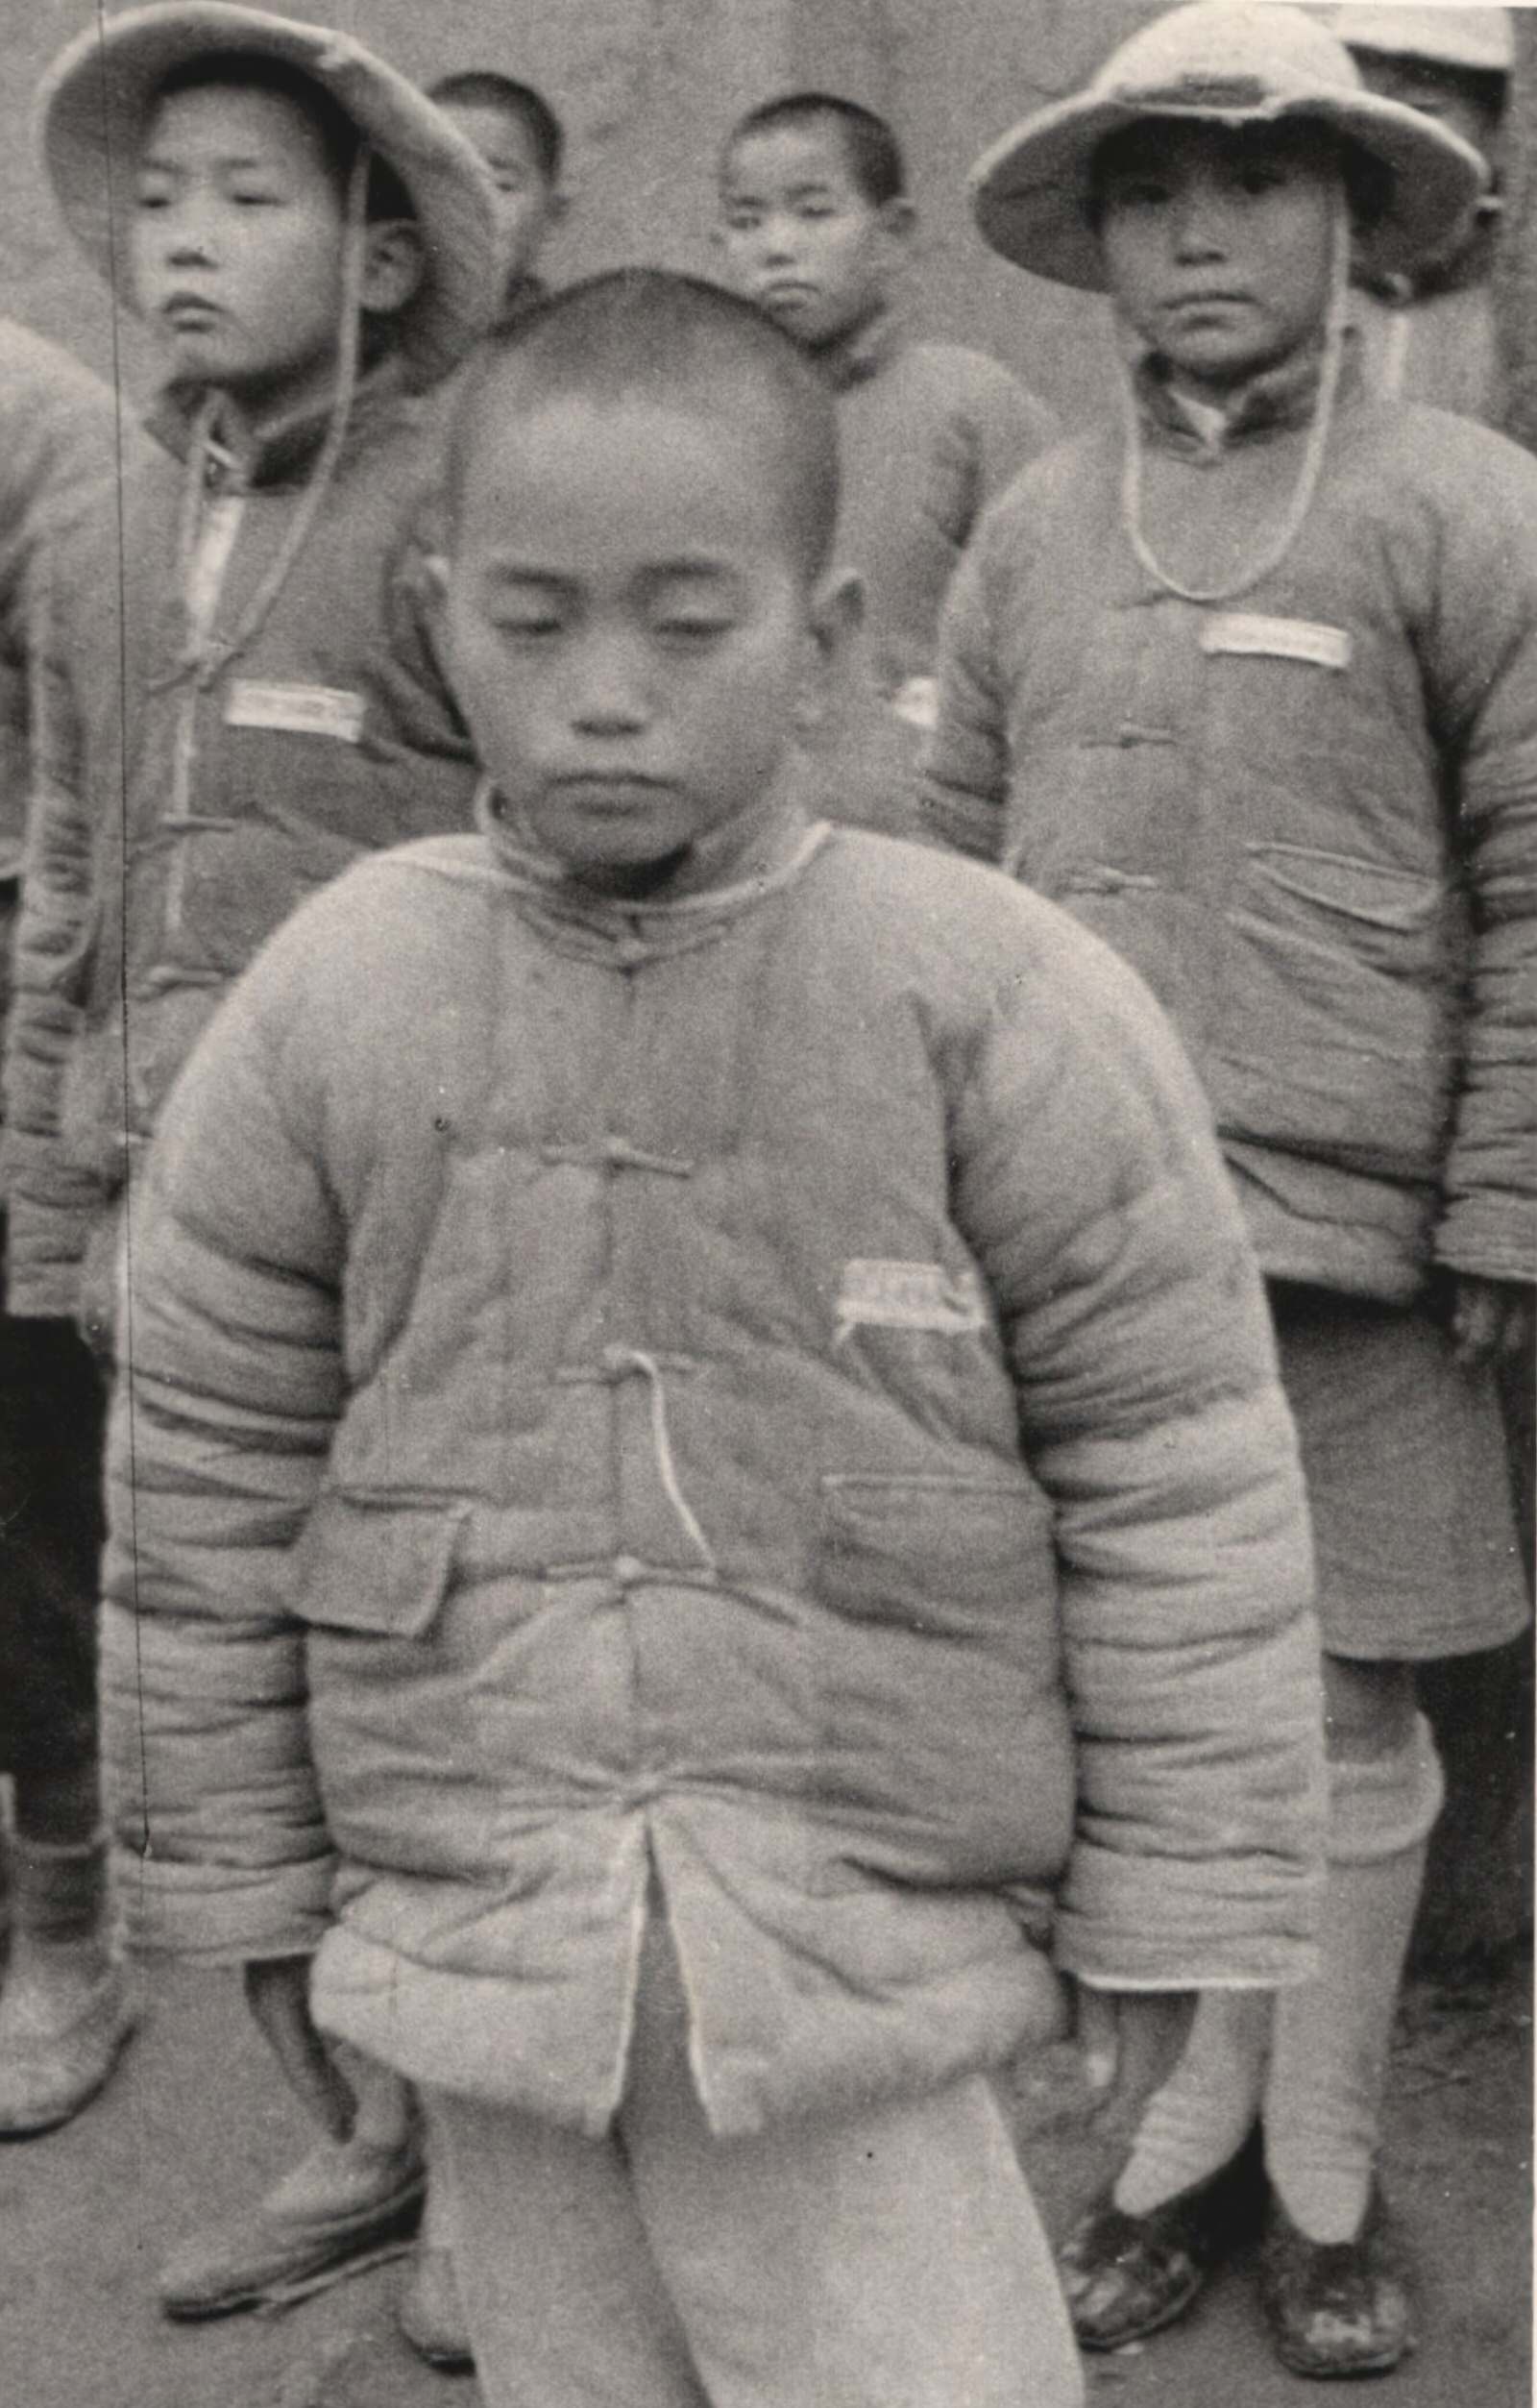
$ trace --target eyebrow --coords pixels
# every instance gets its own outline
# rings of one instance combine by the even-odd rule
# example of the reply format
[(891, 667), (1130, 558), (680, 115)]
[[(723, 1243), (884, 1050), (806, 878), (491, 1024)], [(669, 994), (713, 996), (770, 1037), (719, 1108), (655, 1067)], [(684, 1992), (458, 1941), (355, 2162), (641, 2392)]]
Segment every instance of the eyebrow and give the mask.
[[(276, 169), (283, 164), (277, 154), (241, 154), (219, 155), (212, 163), (223, 172)], [(185, 162), (176, 157), (166, 158), (150, 153), (141, 156), (138, 161), (139, 172), (152, 171), (170, 174), (180, 172)]]
[[(787, 187), (788, 198), (798, 199), (823, 194), (835, 194), (839, 186), (834, 177), (816, 177)], [(745, 198), (751, 195), (751, 186), (732, 187), (728, 185), (729, 196), (733, 198)]]
[[(730, 577), (738, 574), (730, 563), (710, 554), (683, 554), (645, 564), (640, 574), (650, 581), (678, 577)], [(557, 566), (519, 560), (516, 556), (493, 554), (483, 565), (482, 572), (488, 577), (503, 581), (517, 581), (565, 585), (578, 581), (568, 570)]]

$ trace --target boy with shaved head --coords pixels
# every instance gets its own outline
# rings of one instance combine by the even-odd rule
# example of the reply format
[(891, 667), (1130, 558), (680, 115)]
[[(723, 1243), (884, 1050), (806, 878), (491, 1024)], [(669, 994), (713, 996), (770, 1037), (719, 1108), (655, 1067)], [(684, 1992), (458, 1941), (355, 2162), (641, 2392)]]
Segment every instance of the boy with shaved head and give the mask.
[(1082, 2398), (1077, 2353), (987, 2070), (1076, 2012), (1111, 2112), (1142, 2098), (1179, 2046), (1193, 1986), (1304, 1975), (1321, 1766), (1305, 1521), (1256, 1273), (1186, 1069), (1143, 989), (1061, 914), (975, 867), (810, 818), (796, 729), (849, 626), (852, 591), (824, 565), (838, 489), (833, 402), (789, 338), (744, 303), (691, 280), (629, 271), (574, 287), (496, 341), (465, 397), (451, 458), (443, 649), (484, 771), (476, 835), (418, 843), (348, 874), (278, 934), (210, 1029), (160, 1127), (136, 1265), (135, 1354), (115, 1420), (104, 1685), (117, 1831), (141, 1937), (265, 1958), (301, 2084), (321, 2065), (310, 2018), (422, 2084), (452, 2162), (456, 2261), (486, 2400), (935, 2408), (1068, 2408)]

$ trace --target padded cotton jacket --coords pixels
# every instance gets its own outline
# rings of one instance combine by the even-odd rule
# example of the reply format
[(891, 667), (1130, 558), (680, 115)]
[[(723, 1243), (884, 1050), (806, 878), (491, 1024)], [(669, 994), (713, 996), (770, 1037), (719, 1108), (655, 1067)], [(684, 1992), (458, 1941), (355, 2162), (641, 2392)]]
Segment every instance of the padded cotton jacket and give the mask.
[[(262, 941), (304, 897), (367, 850), (467, 824), (475, 784), (467, 738), (432, 658), (412, 540), (423, 495), (437, 476), (442, 416), (433, 401), (400, 394), (388, 362), (358, 391), (344, 447), (309, 534), (285, 575), (280, 554), (316, 469), (326, 413), (255, 438), (228, 405), (197, 485), (189, 483), (189, 409), (169, 399), (153, 419), (157, 436), (112, 483), (76, 495), (52, 530), (38, 628), (37, 753), (7, 1072), (12, 1309), (29, 1315), (75, 1312), (80, 1259), (202, 1026)], [(280, 588), (247, 642), (239, 639), (272, 576)]]
[(972, 866), (790, 819), (767, 871), (672, 907), (582, 906), (476, 837), (414, 847), (354, 870), (280, 932), (209, 1031), (170, 1103), (134, 1215), (134, 1339), (115, 1419), (102, 1692), (125, 1901), (148, 1942), (227, 1958), (314, 1948), (320, 2020), (408, 2075), (598, 2131), (618, 2104), (649, 1867), (661, 1880), (693, 2009), (695, 2078), (718, 2131), (941, 2081), (1053, 2028), (1057, 1958), (1104, 1980), (1281, 1982), (1307, 1971), (1322, 1731), (1305, 1506), (1257, 1277), (1189, 1074), (1139, 985), (1057, 911)]
[[(30, 787), (32, 611), (43, 535), (49, 511), (62, 493), (101, 482), (115, 467), (119, 440), (133, 453), (138, 430), (119, 427), (113, 392), (69, 354), (13, 320), (0, 318), (0, 1015), (9, 1001), (11, 956)], [(103, 576), (115, 576), (115, 546), (100, 563)]]
[[(1312, 507), (1283, 562), (1232, 602), (1189, 602), (1163, 590), (1135, 559), (1123, 521), (1121, 430), (1098, 430), (1035, 464), (988, 517), (951, 592), (929, 799), (939, 833), (1060, 900), (1136, 965), (1171, 1014), (1203, 1080), (1267, 1271), (1396, 1301), (1416, 1294), (1432, 1261), (1490, 1278), (1530, 1279), (1537, 1248), (1537, 460), (1466, 419), (1346, 391)], [(1161, 558), (1186, 585), (1220, 584), (1272, 538), (1296, 485), (1311, 385), (1257, 384), (1224, 442), (1208, 446), (1146, 377), (1147, 521)]]

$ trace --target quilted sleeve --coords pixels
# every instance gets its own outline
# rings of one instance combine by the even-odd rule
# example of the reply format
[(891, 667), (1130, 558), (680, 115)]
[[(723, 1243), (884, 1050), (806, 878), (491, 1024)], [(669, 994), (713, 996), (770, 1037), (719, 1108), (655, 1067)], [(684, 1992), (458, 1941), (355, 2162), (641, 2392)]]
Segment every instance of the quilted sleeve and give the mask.
[(222, 1960), (302, 1952), (316, 1946), (326, 1921), (333, 1857), (308, 1753), (304, 1632), (286, 1610), (286, 1553), (309, 1511), (341, 1403), (338, 1316), (341, 1233), (315, 1151), (295, 1133), (293, 1087), (267, 1021), (274, 978), (287, 957), (279, 943), (217, 1015), (176, 1091), (131, 1202), (121, 1367), (110, 1431), (101, 1707), (107, 1794), (131, 1929), (138, 1943)]
[(8, 1223), (8, 1310), (24, 1317), (70, 1316), (76, 1309), (79, 1266), (90, 1230), (107, 1204), (106, 1191), (94, 1174), (65, 1160), (60, 1142), (61, 1097), (79, 1025), (83, 968), (92, 938), (92, 885), (96, 828), (85, 788), (79, 715), (55, 635), (58, 595), (44, 579), (34, 597), (28, 676), (31, 761), (26, 847), (12, 956), (12, 988), (4, 1057), (4, 1163)]
[(922, 814), (927, 833), (935, 840), (973, 858), (996, 864), (1002, 855), (1010, 767), (1008, 700), (995, 654), (989, 585), (993, 582), (989, 532), (994, 521), (985, 518), (950, 586), (939, 632), (937, 720), (923, 760)]
[(1062, 915), (1033, 898), (1037, 932), (1032, 968), (1001, 998), (959, 1122), (959, 1213), (998, 1297), (1015, 1379), (1025, 1454), (1055, 1505), (1064, 1659), (1078, 1766), (1076, 1834), (1060, 1898), (1059, 1958), (1066, 1969), (1102, 1985), (1147, 1988), (1276, 1983), (1306, 1978), (1323, 1832), (1323, 1712), (1308, 1527), (1295, 1437), (1280, 1386), (1263, 1289), (1193, 1075), (1153, 999), (1133, 974)]
[(1432, 638), (1432, 692), (1443, 715), (1446, 756), (1453, 770), (1472, 929), (1460, 1089), (1444, 1174), (1444, 1214), (1435, 1241), (1438, 1259), (1455, 1270), (1504, 1280), (1537, 1279), (1537, 462), (1485, 430), (1467, 428), (1465, 476), (1445, 508)]

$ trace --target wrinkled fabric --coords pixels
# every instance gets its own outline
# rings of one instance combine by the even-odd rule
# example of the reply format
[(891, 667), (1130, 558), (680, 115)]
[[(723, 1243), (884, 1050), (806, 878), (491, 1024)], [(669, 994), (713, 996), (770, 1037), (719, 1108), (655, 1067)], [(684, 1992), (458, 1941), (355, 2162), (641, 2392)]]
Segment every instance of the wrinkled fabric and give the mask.
[(219, 644), (239, 634), (303, 502), (327, 427), (321, 410), (256, 437), (227, 405), (200, 490), (187, 490), (191, 403), (170, 396), (154, 416), (157, 436), (112, 484), (74, 496), (54, 521), (37, 619), (36, 760), (25, 890), (15, 951), (17, 999), (5, 1073), (13, 1306), (27, 1315), (73, 1315), (80, 1303), (80, 1263), (193, 1043), (234, 977), (293, 905), (364, 851), (467, 823), (475, 777), (466, 736), (436, 669), (414, 534), (422, 495), (436, 474), (442, 424), (431, 404), (401, 396), (388, 362), (359, 391), (337, 469), (308, 537), (263, 622), (230, 660)]
[(116, 1405), (103, 1683), (124, 1895), (146, 1941), (222, 1958), (314, 1948), (320, 2019), (406, 2076), (596, 2132), (620, 2100), (649, 1865), (660, 1878), (694, 2011), (693, 2067), (719, 2132), (957, 2079), (1057, 2026), (1056, 1961), (1108, 1981), (1282, 1980), (1305, 1974), (1322, 1764), (1305, 1510), (1260, 1286), (1189, 1074), (1140, 986), (1063, 916), (991, 874), (876, 838), (830, 830), (764, 875), (669, 906), (579, 905), (468, 838), (414, 847), (351, 872), (281, 931), (226, 1007), (177, 1089), (134, 1207), (134, 1346)]
[(895, 318), (885, 314), (820, 357), (838, 395), (841, 480), (834, 557), (860, 572), (866, 589), (866, 642), (877, 691), (890, 699), (912, 677), (932, 676), (941, 605), (962, 552), (988, 506), (1061, 432), (1053, 413), (996, 359), (954, 344), (914, 341)]
[[(12, 948), (30, 784), (30, 655), (33, 604), (49, 514), (61, 494), (101, 483), (116, 467), (118, 424), (113, 393), (73, 356), (12, 319), (0, 319), (0, 1016), (10, 1002)], [(138, 436), (131, 426), (121, 437), (132, 453)], [(110, 554), (100, 564), (100, 574), (111, 575), (116, 560)]]
[[(1348, 379), (1316, 499), (1285, 560), (1232, 602), (1191, 603), (1161, 589), (1135, 561), (1121, 517), (1122, 434), (1102, 429), (1036, 464), (988, 516), (952, 591), (930, 769), (931, 814), (947, 842), (1004, 864), (1093, 927), (1139, 969), (1171, 1014), (1204, 1082), (1264, 1266), (1277, 1276), (1400, 1301), (1419, 1292), (1431, 1262), (1492, 1278), (1529, 1279), (1537, 1249), (1532, 1097), (1537, 1086), (1537, 464), (1492, 431), (1435, 410), (1363, 398)], [(1147, 528), (1159, 557), (1187, 584), (1226, 578), (1263, 546), (1294, 493), (1305, 431), (1295, 411), (1257, 412), (1221, 443), (1204, 443), (1143, 381)]]

